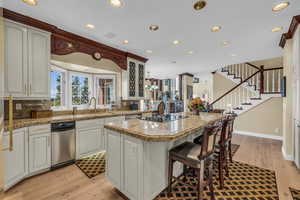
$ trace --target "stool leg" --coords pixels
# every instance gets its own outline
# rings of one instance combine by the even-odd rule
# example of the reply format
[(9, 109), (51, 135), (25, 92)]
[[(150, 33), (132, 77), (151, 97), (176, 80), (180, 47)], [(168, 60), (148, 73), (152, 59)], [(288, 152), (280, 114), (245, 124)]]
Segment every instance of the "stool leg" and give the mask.
[(203, 199), (204, 185), (203, 186), (204, 180), (204, 161), (201, 161), (200, 167), (201, 168), (197, 170), (198, 186), (198, 200), (202, 200)]
[(173, 158), (169, 158), (169, 162), (168, 173), (168, 195), (170, 196), (172, 191), (172, 187), (173, 171), (173, 163), (174, 163), (172, 159)]
[(226, 150), (224, 152), (224, 156), (225, 166), (226, 176), (229, 177), (229, 173), (228, 162), (228, 158), (227, 160), (228, 156), (228, 152), (226, 147), (224, 150)]
[(183, 174), (184, 178), (183, 176), (183, 181), (186, 182), (187, 178), (187, 167), (184, 163), (183, 166)]
[(209, 166), (209, 175), (208, 180), (209, 178), (208, 182), (209, 180), (209, 185), (211, 200), (215, 200), (215, 197), (213, 183), (213, 162), (211, 162)]
[(223, 167), (224, 169), (223, 164), (223, 150), (221, 147), (220, 152), (218, 156), (218, 163), (219, 179), (220, 187), (222, 190), (224, 186), (223, 171)]
[(229, 157), (231, 164), (233, 162), (232, 155), (232, 150), (231, 139), (229, 142)]

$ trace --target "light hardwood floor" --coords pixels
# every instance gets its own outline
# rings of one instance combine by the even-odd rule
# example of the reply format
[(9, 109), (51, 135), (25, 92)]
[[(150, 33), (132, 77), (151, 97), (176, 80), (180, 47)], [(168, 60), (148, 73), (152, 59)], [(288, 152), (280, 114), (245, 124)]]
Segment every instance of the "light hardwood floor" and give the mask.
[[(103, 174), (91, 179), (87, 178), (75, 165), (43, 174), (24, 181), (5, 193), (0, 195), (0, 200), (81, 200), (123, 200), (116, 192)], [(273, 140), (260, 138), (234, 135), (233, 143), (242, 145), (234, 157), (234, 160), (269, 169), (275, 170), (277, 179), (280, 200), (292, 200), (288, 187), (292, 187), (300, 189), (300, 171), (296, 169), (292, 163), (283, 159), (281, 152), (281, 142)]]

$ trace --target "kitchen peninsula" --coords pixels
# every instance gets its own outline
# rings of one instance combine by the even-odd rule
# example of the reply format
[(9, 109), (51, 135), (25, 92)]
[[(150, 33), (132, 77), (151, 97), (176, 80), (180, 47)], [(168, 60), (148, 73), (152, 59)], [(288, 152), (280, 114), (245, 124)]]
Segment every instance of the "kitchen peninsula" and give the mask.
[[(168, 152), (171, 148), (180, 144), (186, 141), (191, 141), (201, 134), (203, 127), (222, 118), (222, 114), (210, 113), (202, 113), (198, 116), (192, 115), (188, 113), (180, 113), (181, 117), (160, 122), (151, 121), (151, 117), (143, 119), (135, 119), (109, 123), (104, 126), (107, 136), (106, 140), (107, 148), (107, 156), (106, 175), (109, 181), (122, 193), (131, 200), (152, 200), (163, 190), (167, 187), (168, 156)], [(178, 175), (182, 173), (182, 165), (174, 165), (174, 175)]]

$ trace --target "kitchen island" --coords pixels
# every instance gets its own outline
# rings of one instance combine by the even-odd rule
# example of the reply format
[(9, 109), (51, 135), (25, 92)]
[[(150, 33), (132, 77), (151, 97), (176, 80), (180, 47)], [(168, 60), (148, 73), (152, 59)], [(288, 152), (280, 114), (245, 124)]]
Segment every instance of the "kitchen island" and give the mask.
[[(197, 116), (187, 113), (180, 113), (182, 117), (176, 120), (161, 122), (137, 119), (109, 123), (104, 126), (107, 136), (106, 140), (107, 148), (107, 153), (106, 176), (111, 183), (123, 194), (131, 200), (152, 200), (163, 190), (167, 187), (168, 157), (168, 151), (172, 148), (186, 141), (191, 141), (202, 133), (203, 127), (209, 124), (213, 123), (222, 118), (222, 114), (210, 113), (201, 113)], [(174, 166), (174, 175), (180, 175), (184, 167), (177, 163)]]

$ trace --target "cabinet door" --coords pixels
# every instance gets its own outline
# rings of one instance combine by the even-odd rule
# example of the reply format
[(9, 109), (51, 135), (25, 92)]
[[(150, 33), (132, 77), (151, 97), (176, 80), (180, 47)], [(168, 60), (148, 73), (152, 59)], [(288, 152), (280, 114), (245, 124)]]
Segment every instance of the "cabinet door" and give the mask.
[[(19, 129), (14, 131), (13, 134), (13, 151), (4, 151), (4, 189), (6, 190), (16, 184), (24, 178), (28, 173), (28, 140), (27, 129), (23, 128), (25, 129)], [(9, 137), (8, 133), (5, 133), (3, 139), (3, 147), (7, 147), (9, 142)]]
[(50, 59), (50, 35), (47, 33), (31, 29), (28, 29), (28, 64), (29, 62), (28, 68), (29, 86), (28, 91), (30, 97), (43, 98), (50, 98), (50, 89), (49, 85), (50, 81), (49, 65)]
[(106, 173), (107, 178), (112, 182), (115, 187), (122, 191), (121, 188), (122, 184), (121, 175), (121, 168), (122, 170), (121, 163), (121, 136), (119, 133), (105, 129), (106, 133), (107, 133), (106, 144), (107, 144), (106, 149), (107, 156)]
[(28, 88), (27, 79), (27, 69), (28, 71), (27, 64), (27, 30), (24, 26), (7, 21), (5, 23), (5, 91), (6, 95), (11, 95), (15, 97), (27, 97), (27, 86)]
[(78, 159), (95, 153), (100, 152), (101, 148), (101, 141), (100, 129), (98, 128), (93, 128), (95, 129), (91, 129), (77, 130), (76, 141), (76, 158)]
[(37, 172), (41, 170), (47, 169), (51, 167), (51, 134), (50, 132), (48, 133), (39, 133), (32, 135), (29, 136), (29, 173), (33, 173)]
[(142, 143), (141, 141), (129, 136), (124, 136), (123, 143), (123, 148), (122, 152), (123, 160), (123, 168), (121, 168), (125, 171), (122, 171), (123, 177), (123, 191), (128, 198), (133, 199), (142, 199), (141, 191), (143, 182), (141, 181), (143, 176), (142, 171), (142, 163), (143, 157), (141, 156), (142, 148)]
[(138, 87), (138, 96), (139, 98), (143, 98), (144, 97), (145, 89), (145, 84), (144, 86), (145, 78), (145, 68), (144, 64), (140, 63), (138, 65), (138, 76), (137, 81), (138, 85), (137, 89)]
[(136, 93), (136, 78), (137, 74), (136, 69), (136, 63), (133, 61), (129, 61), (129, 65), (128, 70), (129, 70), (128, 75), (129, 76), (128, 79), (128, 89), (129, 95), (128, 93), (129, 98), (135, 98), (137, 94)]

